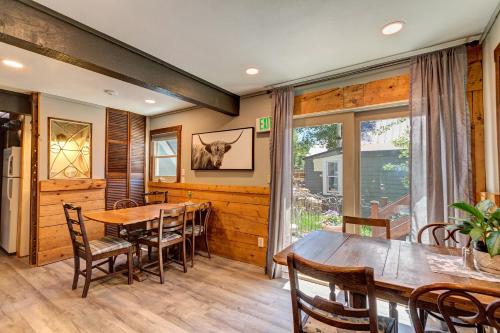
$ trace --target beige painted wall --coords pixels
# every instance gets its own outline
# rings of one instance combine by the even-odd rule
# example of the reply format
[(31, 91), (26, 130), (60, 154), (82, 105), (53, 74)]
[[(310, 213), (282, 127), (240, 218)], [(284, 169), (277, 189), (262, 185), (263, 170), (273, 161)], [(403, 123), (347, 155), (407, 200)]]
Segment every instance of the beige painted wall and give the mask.
[(97, 179), (101, 179), (105, 178), (104, 174), (105, 164), (105, 122), (106, 112), (104, 107), (92, 105), (81, 102), (45, 94), (41, 94), (40, 99), (40, 134), (39, 145), (40, 149), (39, 168), (39, 179), (44, 180), (48, 178), (48, 144), (47, 140), (48, 134), (48, 117), (53, 117), (92, 123), (92, 178)]
[(497, 136), (496, 103), (494, 50), (500, 42), (500, 20), (498, 16), (493, 26), (483, 44), (483, 83), (484, 111), (485, 133), (485, 148), (486, 170), (486, 191), (500, 194), (500, 181), (498, 169), (499, 159)]
[(241, 100), (240, 115), (236, 117), (229, 116), (213, 111), (206, 109), (199, 109), (167, 115), (155, 118), (150, 118), (149, 123), (150, 129), (156, 129), (178, 125), (182, 125), (182, 155), (181, 168), (185, 170), (185, 183), (192, 183), (230, 185), (253, 186), (267, 186), (269, 182), (270, 165), (269, 156), (269, 133), (256, 134), (255, 141), (255, 159), (254, 163), (255, 167), (255, 171), (195, 171), (191, 170), (191, 135), (195, 133), (245, 127), (255, 127), (256, 119), (260, 117), (271, 115), (271, 99), (269, 95), (265, 95)]

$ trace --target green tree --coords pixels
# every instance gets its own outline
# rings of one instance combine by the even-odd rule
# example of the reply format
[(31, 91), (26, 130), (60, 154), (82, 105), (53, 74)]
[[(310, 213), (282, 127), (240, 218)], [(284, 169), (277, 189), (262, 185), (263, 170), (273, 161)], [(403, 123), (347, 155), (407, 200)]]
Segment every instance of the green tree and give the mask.
[(321, 146), (328, 150), (341, 147), (341, 125), (337, 124), (329, 124), (324, 125), (309, 127), (294, 128), (292, 137), (293, 145), (293, 153), (294, 169), (302, 169), (304, 165), (304, 158), (309, 155), (310, 149), (314, 146)]

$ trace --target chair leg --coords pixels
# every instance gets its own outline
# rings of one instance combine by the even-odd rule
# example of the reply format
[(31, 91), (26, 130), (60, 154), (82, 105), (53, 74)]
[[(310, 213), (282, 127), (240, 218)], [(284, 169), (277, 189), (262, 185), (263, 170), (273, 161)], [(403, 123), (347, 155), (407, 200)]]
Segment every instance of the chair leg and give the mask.
[(205, 232), (204, 236), (205, 235), (204, 239), (205, 237), (205, 243), (208, 255), (208, 258), (211, 259), (211, 258), (208, 242), (208, 235), (206, 231)]
[(79, 277), (80, 273), (80, 259), (78, 256), (74, 256), (74, 275), (72, 287), (72, 290), (75, 290), (77, 287)]
[(195, 244), (196, 240), (194, 232), (194, 230), (193, 229), (193, 234), (191, 244), (191, 267), (194, 267), (194, 263), (195, 249)]
[(128, 252), (127, 252), (128, 270), (128, 285), (133, 284), (133, 255), (132, 248), (129, 248)]
[(163, 258), (163, 250), (164, 249), (160, 248), (158, 250), (158, 260), (159, 264), (160, 282), (162, 284), (164, 284), (164, 275)]
[(114, 271), (114, 267), (115, 257), (112, 257), (108, 258), (108, 269), (109, 273), (113, 273)]
[[(186, 258), (186, 243), (185, 238), (182, 243), (182, 257), (184, 273), (188, 272), (187, 271)], [(194, 245), (193, 243), (193, 247), (194, 249)]]
[(148, 259), (151, 263), (152, 257), (152, 247), (150, 246), (148, 246)]
[(137, 244), (137, 248), (136, 248), (138, 259), (138, 264), (139, 270), (142, 270), (142, 249), (140, 244)]
[(89, 287), (91, 282), (92, 268), (92, 260), (86, 260), (86, 275), (85, 282), (82, 295), (82, 298), (86, 298), (88, 293)]
[(398, 325), (399, 321), (398, 320), (398, 316), (397, 303), (393, 302), (389, 302), (389, 317), (395, 320), (395, 327), (394, 332), (397, 333), (398, 333)]

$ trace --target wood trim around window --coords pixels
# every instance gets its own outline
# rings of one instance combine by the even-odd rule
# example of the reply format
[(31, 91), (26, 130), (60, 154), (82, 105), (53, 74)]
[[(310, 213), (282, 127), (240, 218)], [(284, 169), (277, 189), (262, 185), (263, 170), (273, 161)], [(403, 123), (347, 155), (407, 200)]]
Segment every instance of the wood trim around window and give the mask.
[(181, 177), (180, 173), (181, 169), (181, 146), (182, 128), (182, 124), (177, 126), (166, 127), (160, 129), (150, 130), (149, 139), (150, 143), (149, 152), (149, 157), (150, 161), (149, 166), (149, 180), (153, 182), (154, 166), (154, 158), (153, 141), (152, 139), (153, 135), (156, 135), (176, 132), (177, 142), (177, 148), (176, 183), (180, 183), (180, 179)]
[[(497, 142), (498, 156), (500, 156), (500, 42), (494, 50), (495, 73), (495, 82), (496, 104), (496, 122), (497, 138)], [(498, 166), (500, 175), (500, 162)]]

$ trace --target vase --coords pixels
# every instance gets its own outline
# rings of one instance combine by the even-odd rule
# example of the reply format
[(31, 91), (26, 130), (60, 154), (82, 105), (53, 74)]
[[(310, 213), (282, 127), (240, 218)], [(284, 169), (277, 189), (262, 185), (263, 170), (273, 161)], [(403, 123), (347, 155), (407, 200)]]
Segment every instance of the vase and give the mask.
[(492, 257), (486, 252), (480, 251), (476, 249), (473, 249), (474, 260), (476, 268), (482, 271), (496, 275), (500, 275), (500, 256), (496, 256)]

